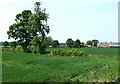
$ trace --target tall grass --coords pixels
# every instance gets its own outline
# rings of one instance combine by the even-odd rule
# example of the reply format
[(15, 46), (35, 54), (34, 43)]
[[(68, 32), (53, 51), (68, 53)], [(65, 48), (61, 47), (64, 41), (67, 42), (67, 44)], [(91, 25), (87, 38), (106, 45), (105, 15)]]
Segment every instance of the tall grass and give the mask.
[[(2, 56), (3, 57), (2, 62), (2, 67), (3, 75), (2, 73), (3, 81), (4, 82), (93, 82), (91, 81), (95, 82), (99, 81), (100, 82), (111, 81), (115, 81), (118, 77), (118, 49), (116, 48), (81, 48), (78, 50), (82, 50), (84, 51), (89, 55), (85, 57), (74, 57), (64, 56), (44, 55), (24, 53), (19, 52), (15, 52), (3, 51)], [(51, 49), (47, 49), (47, 51), (49, 51), (53, 50), (52, 47)], [(65, 48), (66, 50), (70, 48)]]

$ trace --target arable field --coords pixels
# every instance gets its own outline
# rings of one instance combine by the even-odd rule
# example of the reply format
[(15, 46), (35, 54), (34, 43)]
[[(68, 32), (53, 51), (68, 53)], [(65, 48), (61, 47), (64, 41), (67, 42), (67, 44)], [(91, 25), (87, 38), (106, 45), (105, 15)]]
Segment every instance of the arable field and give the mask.
[[(79, 50), (85, 51), (87, 54), (87, 56), (76, 57), (70, 56), (61, 56), (45, 55), (33, 54), (17, 52), (3, 51), (2, 54), (2, 78), (3, 82), (98, 82), (105, 82), (116, 81), (118, 77), (118, 49), (116, 48), (80, 48)], [(56, 50), (56, 48), (50, 48), (46, 50), (49, 51)], [(64, 49), (68, 50), (71, 48), (66, 48)]]

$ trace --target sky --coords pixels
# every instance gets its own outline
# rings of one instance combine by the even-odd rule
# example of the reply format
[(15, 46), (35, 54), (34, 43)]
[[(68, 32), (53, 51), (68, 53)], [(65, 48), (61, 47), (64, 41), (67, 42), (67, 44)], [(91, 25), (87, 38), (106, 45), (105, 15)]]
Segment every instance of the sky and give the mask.
[(9, 30), (9, 26), (15, 23), (15, 16), (19, 13), (20, 13), (24, 10), (29, 10), (33, 11), (35, 1), (41, 1), (43, 2), (42, 5), (43, 8), (46, 8), (47, 13), (49, 13), (48, 25), (50, 26), (50, 33), (46, 36), (50, 36), (54, 39), (52, 40), (57, 40), (61, 43), (65, 43), (68, 38), (72, 38), (75, 42), (76, 39), (80, 39), (81, 42), (85, 42), (85, 43), (89, 40), (97, 39), (98, 40), (101, 42), (117, 42), (118, 40), (118, 0), (2, 0), (0, 3), (0, 42), (3, 41), (12, 41), (15, 39), (8, 39), (7, 31)]

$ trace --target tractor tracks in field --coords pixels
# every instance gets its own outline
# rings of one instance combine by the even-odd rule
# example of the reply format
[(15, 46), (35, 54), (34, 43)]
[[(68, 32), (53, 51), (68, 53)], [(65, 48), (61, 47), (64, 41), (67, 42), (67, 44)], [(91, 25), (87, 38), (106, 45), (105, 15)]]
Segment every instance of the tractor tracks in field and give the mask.
[(3, 64), (6, 66), (10, 66), (8, 67), (13, 66), (14, 66), (17, 65), (15, 66), (25, 67), (26, 65), (19, 63), (17, 63), (13, 61), (2, 61), (2, 65)]

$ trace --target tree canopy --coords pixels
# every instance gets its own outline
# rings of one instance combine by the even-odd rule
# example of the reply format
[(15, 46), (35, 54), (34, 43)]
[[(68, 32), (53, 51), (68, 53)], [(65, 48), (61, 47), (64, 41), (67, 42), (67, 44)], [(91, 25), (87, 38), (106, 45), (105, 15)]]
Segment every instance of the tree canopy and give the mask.
[(47, 47), (52, 46), (53, 40), (51, 36), (50, 36), (46, 38), (46, 43)]
[(99, 43), (99, 41), (95, 39), (91, 41), (93, 42), (92, 43), (94, 47), (97, 47), (97, 43)]
[(73, 47), (77, 48), (82, 47), (80, 45), (81, 43), (79, 39), (78, 39), (73, 43)]
[(60, 45), (58, 41), (59, 40), (54, 40), (52, 44), (52, 47), (56, 48), (57, 47)]
[(17, 44), (17, 42), (15, 41), (11, 42), (8, 44), (12, 47), (10, 48), (16, 48)]
[(5, 48), (9, 46), (9, 42), (7, 41), (3, 42), (2, 44)]
[[(46, 9), (44, 9), (46, 8), (42, 9), (41, 4), (40, 2), (36, 2), (34, 5), (34, 13), (33, 13), (29, 10), (25, 10), (21, 13), (16, 15), (16, 20), (15, 18), (16, 23), (15, 23), (10, 26), (9, 27), (9, 31), (7, 32), (9, 40), (11, 38), (15, 38), (13, 39), (17, 40), (18, 44), (22, 46), (25, 53), (26, 51), (27, 53), (28, 46), (31, 46), (31, 42), (33, 39), (36, 40), (34, 39), (39, 38), (39, 42), (38, 42), (37, 46), (39, 46), (40, 50), (42, 51), (43, 49), (40, 48), (40, 45), (41, 47), (44, 43), (45, 37), (46, 39), (46, 34), (48, 34), (50, 30), (48, 24), (47, 25), (48, 14), (46, 13)], [(33, 41), (32, 44), (34, 44)], [(43, 52), (39, 52), (41, 53)]]
[(73, 46), (74, 40), (73, 42), (72, 38), (68, 38), (70, 39), (67, 39), (66, 43), (68, 46), (68, 47), (72, 48)]
[(92, 41), (91, 40), (87, 41), (86, 45), (87, 44), (88, 45), (92, 45)]
[(30, 43), (31, 39), (30, 30), (31, 32), (29, 25), (28, 21), (29, 23), (29, 18), (31, 14), (32, 14), (30, 10), (25, 10), (21, 13), (16, 15), (16, 20), (15, 18), (16, 23), (12, 24), (14, 25), (9, 26), (9, 31), (7, 32), (8, 36), (8, 39), (13, 38), (18, 41), (18, 44), (22, 46), (25, 53), (27, 48), (27, 47)]
[[(33, 46), (36, 46), (37, 44), (38, 48), (39, 53), (43, 54), (44, 52), (45, 54), (45, 45), (46, 47), (45, 43), (46, 33), (47, 35), (50, 31), (49, 27), (47, 23), (48, 15), (46, 12), (46, 11), (45, 7), (44, 9), (42, 9), (41, 4), (40, 2), (36, 2), (34, 8), (34, 14), (31, 15), (29, 19), (29, 23), (31, 28), (31, 35), (32, 35), (34, 40), (35, 40), (37, 41), (34, 41), (38, 43), (35, 45)], [(38, 38), (40, 40), (37, 40)], [(34, 44), (33, 41), (32, 43)]]

